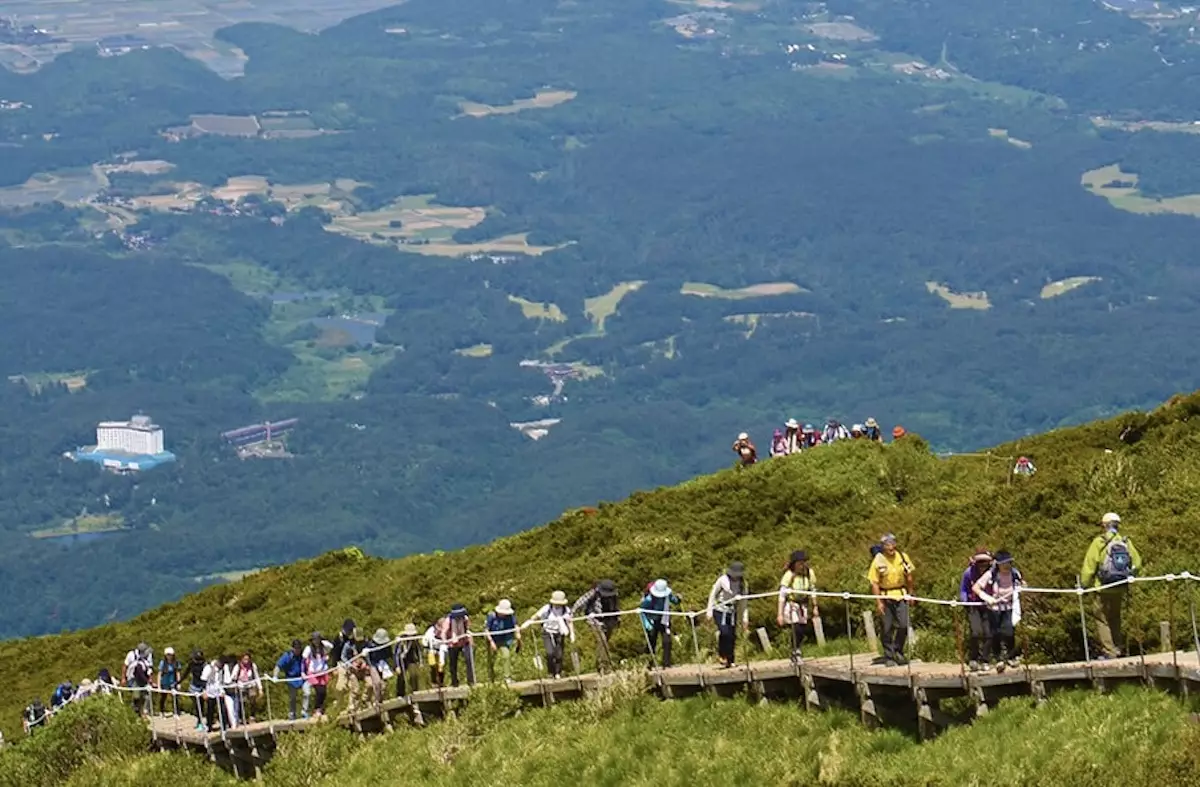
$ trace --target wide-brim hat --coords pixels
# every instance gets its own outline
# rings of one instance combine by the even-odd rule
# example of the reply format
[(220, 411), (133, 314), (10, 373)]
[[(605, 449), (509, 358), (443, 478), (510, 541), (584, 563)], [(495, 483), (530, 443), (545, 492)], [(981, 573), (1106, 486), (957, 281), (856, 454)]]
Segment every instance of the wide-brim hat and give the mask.
[(568, 604), (567, 596), (562, 590), (556, 590), (552, 592), (550, 599), (550, 605), (563, 606)]
[(451, 618), (459, 618), (467, 616), (467, 608), (462, 604), (454, 604), (449, 613)]
[(514, 614), (514, 610), (511, 601), (508, 599), (501, 599), (495, 607), (495, 611), (497, 614), (506, 616)]
[(971, 563), (982, 562), (993, 562), (993, 556), (989, 553), (985, 551), (978, 551), (972, 556)]
[(891, 533), (886, 533), (880, 537), (880, 544), (889, 544), (887, 543), (895, 544), (897, 543), (897, 539), (895, 535)]
[(799, 428), (799, 424), (796, 419), (792, 418), (785, 423), (785, 427), (792, 429)]
[(745, 432), (740, 432), (737, 439), (742, 440), (747, 440), (749, 439), (749, 435)]
[(789, 561), (789, 565), (792, 565), (798, 562), (804, 562), (809, 559), (805, 550), (795, 550), (791, 555)]
[(600, 596), (611, 598), (617, 596), (617, 589), (614, 581), (610, 579), (602, 579), (597, 584), (597, 590)]
[(412, 623), (407, 623), (403, 629), (402, 636), (409, 637), (416, 636), (420, 635), (416, 626), (416, 625)]
[(656, 598), (665, 598), (671, 596), (671, 589), (666, 579), (659, 578), (651, 586), (650, 591), (650, 595)]
[(878, 428), (878, 423), (873, 417), (869, 417), (865, 422), (865, 426), (869, 428)]
[(143, 642), (138, 644), (136, 648), (136, 652), (140, 655), (145, 656), (149, 655), (150, 651), (150, 646), (146, 643)]
[(93, 687), (93, 682), (90, 678), (85, 678), (80, 682), (79, 687), (81, 689), (87, 689)]
[(996, 554), (995, 559), (996, 565), (1002, 565), (1011, 564), (1013, 561), (1013, 556), (1008, 551), (1001, 551)]
[(383, 628), (379, 628), (375, 632), (372, 638), (373, 644), (381, 646), (386, 645), (392, 640), (387, 630)]
[(1100, 523), (1101, 525), (1120, 524), (1121, 518), (1116, 512), (1109, 512), (1104, 514)]
[(897, 439), (906, 435), (907, 433), (904, 427), (900, 426), (893, 427), (892, 433), (893, 437)]
[(737, 579), (741, 579), (744, 575), (744, 564), (738, 560), (730, 563), (727, 570), (727, 574), (732, 578)]

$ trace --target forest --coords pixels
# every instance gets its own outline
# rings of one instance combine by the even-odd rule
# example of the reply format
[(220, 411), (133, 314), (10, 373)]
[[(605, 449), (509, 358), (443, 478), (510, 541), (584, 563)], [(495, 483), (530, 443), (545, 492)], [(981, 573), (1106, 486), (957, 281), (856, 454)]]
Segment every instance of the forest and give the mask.
[[(1200, 192), (1194, 135), (1096, 128), (1090, 116), (1188, 120), (1189, 58), (1157, 59), (1180, 38), (1088, 3), (907, 6), (843, 0), (800, 12), (788, 2), (724, 13), (720, 35), (686, 40), (664, 21), (688, 9), (657, 0), (613, 0), (569, 7), (547, 0), (414, 0), (311, 35), (268, 25), (234, 25), (219, 36), (249, 54), (245, 77), (228, 82), (170, 50), (146, 50), (111, 59), (76, 50), (28, 76), (0, 71), (0, 96), (33, 104), (0, 116), (0, 196), (42, 173), (68, 174), (129, 159), (170, 161), (168, 173), (109, 176), (115, 194), (140, 195), (219, 186), (232, 177), (259, 175), (275, 186), (353, 181), (341, 203), (360, 215), (421, 194), (443, 206), (484, 209), (486, 218), (451, 235), (462, 246), (520, 232), (552, 250), (495, 264), (335, 233), (333, 209), (262, 202), (240, 215), (142, 210), (114, 233), (113, 215), (79, 203), (0, 209), (3, 437), (0, 448), (0, 585), (14, 602), (0, 611), (0, 636), (39, 634), (125, 618), (227, 572), (254, 570), (353, 543), (386, 556), (453, 548), (516, 532), (567, 510), (723, 467), (733, 435), (747, 429), (763, 448), (784, 419), (900, 422), (942, 451), (963, 451), (1152, 403), (1196, 386), (1194, 217), (1122, 211), (1080, 186), (1082, 173), (1119, 162), (1149, 197)], [(95, 423), (140, 411), (162, 423), (179, 463), (132, 479), (68, 463), (61, 453), (91, 441)], [(302, 109), (325, 134), (282, 140), (201, 135), (170, 142), (159, 133), (200, 113), (246, 114)], [(227, 428), (298, 416), (287, 460), (240, 460), (218, 437)], [(118, 514), (127, 530), (82, 542), (29, 538), (87, 513)], [(561, 105), (477, 118), (461, 113), (462, 102), (501, 107), (546, 87), (576, 92)], [(358, 343), (311, 322), (366, 311), (383, 315), (371, 342)], [(565, 400), (534, 404), (553, 387), (527, 360), (573, 362), (590, 377), (566, 382)], [(813, 35), (803, 23), (851, 14), (879, 40), (835, 41)], [(902, 75), (886, 64), (917, 56), (954, 72), (946, 81)], [(535, 443), (509, 424), (561, 418)], [(1007, 29), (1043, 31), (1016, 56)], [(738, 288), (783, 283), (783, 295), (731, 296)], [(522, 302), (554, 305), (563, 318), (529, 317)], [(277, 293), (328, 293), (296, 304), (272, 300)], [(811, 42), (802, 59), (779, 41)], [(718, 295), (685, 294), (689, 282)], [(128, 248), (121, 235), (150, 239)]]

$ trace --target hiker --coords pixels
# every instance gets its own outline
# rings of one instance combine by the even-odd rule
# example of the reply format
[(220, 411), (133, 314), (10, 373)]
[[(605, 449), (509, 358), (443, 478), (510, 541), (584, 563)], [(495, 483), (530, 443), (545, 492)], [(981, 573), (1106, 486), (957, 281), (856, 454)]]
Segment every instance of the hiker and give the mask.
[(1128, 583), (1141, 569), (1141, 557), (1129, 538), (1119, 534), (1120, 516), (1112, 511), (1103, 515), (1100, 525), (1104, 531), (1095, 537), (1088, 548), (1080, 574), (1081, 586), (1087, 588), (1106, 588), (1095, 594), (1095, 621), (1102, 652), (1097, 658), (1118, 658), (1125, 648), (1121, 622), (1122, 605), (1128, 593)]
[(64, 706), (71, 701), (74, 694), (74, 686), (70, 680), (67, 680), (57, 686), (51, 696), (51, 708), (55, 711)]
[(749, 595), (744, 576), (744, 563), (735, 560), (715, 581), (710, 590), (707, 606), (707, 616), (710, 621), (715, 621), (718, 632), (718, 654), (725, 668), (731, 668), (735, 661), (736, 631), (739, 620), (744, 633), (749, 631), (748, 601), (744, 596)]
[(365, 652), (366, 656), (367, 674), (376, 705), (380, 705), (383, 700), (384, 685), (393, 677), (393, 671), (390, 663), (392, 656), (392, 641), (387, 629), (380, 628), (375, 631), (370, 643)]
[(546, 654), (547, 670), (552, 678), (562, 678), (565, 642), (568, 637), (573, 645), (576, 641), (574, 625), (566, 594), (560, 590), (555, 590), (551, 595), (549, 602), (543, 606), (524, 623), (523, 628), (540, 621), (542, 625), (543, 642)]
[(912, 598), (905, 600), (905, 594), (912, 596), (914, 587), (914, 566), (906, 554), (897, 548), (896, 537), (889, 533), (880, 538), (882, 552), (874, 557), (866, 573), (866, 578), (876, 599), (876, 609), (882, 620), (882, 639), (885, 666), (904, 665), (908, 663), (904, 653), (909, 624), (909, 608), (913, 603)]
[(966, 611), (969, 629), (968, 649), (969, 671), (977, 672), (990, 661), (992, 638), (990, 610), (984, 605), (984, 600), (976, 589), (980, 579), (989, 573), (993, 562), (993, 555), (985, 548), (979, 547), (975, 551), (962, 575), (960, 583), (959, 601), (967, 605)]
[(80, 701), (89, 698), (95, 691), (95, 684), (90, 678), (83, 678), (73, 696), (73, 701)]
[(902, 426), (898, 425), (893, 428), (892, 432), (892, 436), (893, 442), (898, 441), (903, 438), (907, 435), (907, 430)]
[(425, 651), (426, 661), (430, 671), (430, 678), (432, 687), (440, 689), (444, 684), (444, 676), (448, 647), (445, 642), (440, 641), (437, 633), (438, 623), (428, 627), (421, 640), (421, 644)]
[(164, 651), (164, 658), (159, 664), (157, 677), (159, 693), (159, 716), (165, 716), (166, 703), (169, 695), (173, 710), (173, 715), (179, 715), (179, 702), (176, 690), (181, 684), (182, 666), (178, 661), (173, 647), (167, 647)]
[(207, 663), (202, 650), (196, 649), (192, 651), (190, 659), (179, 679), (179, 685), (183, 685), (186, 678), (189, 692), (192, 696), (197, 723), (197, 729), (203, 729), (206, 715), (206, 706), (205, 689), (207, 680), (204, 674)]
[(777, 428), (774, 431), (771, 444), (770, 453), (770, 458), (785, 456), (789, 454), (787, 443), (783, 431)]
[(23, 712), (22, 718), (23, 728), (26, 735), (32, 736), (38, 727), (44, 726), (49, 717), (49, 712), (41, 700), (34, 698), (26, 707)]
[(974, 583), (974, 593), (986, 603), (990, 618), (990, 629), (993, 636), (993, 652), (996, 656), (996, 670), (1001, 673), (1008, 667), (1016, 667), (1019, 663), (1019, 655), (1016, 650), (1014, 628), (1019, 589), (1024, 583), (1020, 572), (1013, 564), (1013, 558), (1010, 552), (1001, 550), (997, 553), (990, 569)]
[(597, 639), (597, 668), (601, 673), (612, 670), (612, 661), (609, 646), (609, 639), (620, 623), (618, 592), (614, 581), (610, 579), (600, 579), (571, 606), (572, 617), (585, 616), (588, 624)]
[(263, 686), (260, 673), (257, 665), (253, 660), (251, 651), (247, 650), (241, 654), (236, 666), (237, 702), (238, 715), (244, 723), (252, 723), (256, 721), (258, 701), (263, 692)]
[(851, 426), (850, 433), (851, 439), (857, 440), (865, 437), (865, 429), (864, 425), (856, 423)]
[(802, 429), (801, 434), (801, 442), (802, 448), (813, 448), (821, 443), (821, 435), (812, 424), (805, 424)]
[(239, 658), (233, 654), (227, 654), (221, 657), (221, 681), (224, 695), (222, 699), (222, 706), (225, 710), (227, 722), (226, 728), (236, 728), (241, 720), (241, 711), (239, 673)]
[(349, 707), (353, 708), (357, 706), (357, 699), (360, 689), (360, 675), (363, 671), (362, 660), (357, 658), (361, 652), (358, 630), (354, 619), (346, 618), (333, 642), (330, 652), (330, 659), (336, 670), (335, 690), (340, 693), (346, 693)]
[(883, 443), (883, 437), (878, 423), (874, 417), (870, 417), (865, 421), (864, 436), (868, 441)]
[(672, 640), (669, 610), (672, 606), (678, 608), (681, 603), (680, 598), (672, 591), (666, 578), (659, 578), (651, 584), (639, 605), (641, 619), (648, 646), (648, 650), (653, 666), (660, 634), (662, 638), (663, 652), (661, 666), (670, 668)]
[(799, 423), (793, 417), (785, 423), (785, 431), (784, 435), (785, 447), (785, 453), (790, 454), (799, 453), (803, 448), (803, 437), (801, 432)]
[[(284, 651), (277, 661), (271, 676), (278, 681), (281, 672), (286, 679), (289, 695), (289, 720), (296, 720), (298, 700), (305, 684), (303, 677), (304, 646), (300, 639), (294, 639), (289, 650)], [(302, 712), (302, 718), (307, 718), (307, 709), (306, 704)]]
[(1018, 458), (1013, 470), (1013, 475), (1024, 476), (1033, 476), (1036, 472), (1036, 468), (1032, 462), (1028, 457), (1022, 456)]
[(817, 598), (810, 593), (816, 590), (814, 573), (808, 563), (808, 557), (805, 550), (796, 550), (791, 555), (780, 581), (776, 621), (780, 627), (789, 626), (791, 630), (792, 644), (791, 659), (798, 662), (802, 657), (802, 647), (810, 620), (820, 616)]
[[(310, 636), (309, 643), (305, 645), (302, 655), (302, 660), (305, 664), (319, 651), (326, 665), (325, 670), (332, 670), (333, 643), (325, 639), (319, 631), (314, 631)], [(302, 717), (307, 717), (310, 701), (317, 685), (312, 683), (307, 678), (307, 667), (304, 667), (303, 675), (305, 679), (302, 691), (302, 702), (301, 713)], [(322, 686), (327, 688), (328, 679)]]
[(127, 653), (124, 663), (123, 680), (123, 685), (131, 689), (132, 705), (135, 712), (142, 716), (149, 716), (152, 708), (147, 689), (150, 685), (153, 669), (153, 652), (147, 643), (141, 642), (132, 650)]
[(755, 464), (757, 459), (757, 454), (756, 449), (750, 440), (748, 433), (743, 432), (738, 435), (737, 439), (733, 444), (732, 449), (738, 457), (739, 467), (746, 467)]
[(850, 438), (850, 434), (846, 427), (834, 419), (829, 419), (822, 433), (822, 442), (827, 444)]
[(458, 665), (461, 658), (465, 655), (467, 681), (470, 686), (476, 683), (473, 644), (469, 632), (469, 620), (468, 611), (464, 604), (454, 604), (448, 615), (439, 620), (436, 625), (436, 637), (446, 646), (451, 680), (451, 685), (455, 687), (459, 686), (458, 673)]
[(406, 692), (410, 694), (419, 690), (419, 678), (421, 658), (421, 644), (419, 640), (420, 636), (415, 624), (409, 623), (404, 626), (402, 634), (393, 651), (395, 669), (397, 673), (397, 697), (404, 696)]
[(205, 667), (202, 676), (205, 683), (204, 693), (205, 699), (205, 721), (208, 731), (214, 731), (214, 722), (225, 724), (227, 715), (224, 706), (223, 698), (224, 694), (222, 660), (218, 657), (214, 657)]
[(494, 682), (496, 678), (495, 671), (495, 659), (500, 659), (503, 682), (509, 683), (512, 678), (512, 659), (514, 651), (519, 652), (521, 643), (520, 636), (521, 628), (518, 623), (515, 612), (509, 599), (501, 599), (494, 609), (488, 613), (485, 619), (485, 638), (488, 644), (488, 656), (489, 680)]
[(302, 712), (307, 717), (310, 692), (313, 696), (313, 718), (324, 717), (324, 712), (331, 665), (329, 653), (333, 643), (327, 643), (318, 632), (314, 632), (309, 645), (304, 648), (302, 676), (305, 682)]

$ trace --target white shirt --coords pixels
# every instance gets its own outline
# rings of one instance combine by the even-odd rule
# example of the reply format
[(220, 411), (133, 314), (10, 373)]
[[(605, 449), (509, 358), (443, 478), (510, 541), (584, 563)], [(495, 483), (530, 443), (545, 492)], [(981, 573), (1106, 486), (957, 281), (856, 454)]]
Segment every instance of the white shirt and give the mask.
[(530, 621), (539, 620), (543, 621), (543, 631), (550, 634), (561, 635), (570, 635), (574, 640), (573, 621), (569, 608), (565, 606), (553, 606), (546, 604), (531, 617)]

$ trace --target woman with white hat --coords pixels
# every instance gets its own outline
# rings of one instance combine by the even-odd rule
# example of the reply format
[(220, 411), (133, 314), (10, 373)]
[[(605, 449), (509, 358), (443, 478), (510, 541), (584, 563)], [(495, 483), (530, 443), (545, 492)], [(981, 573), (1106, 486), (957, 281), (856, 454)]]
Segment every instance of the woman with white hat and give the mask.
[(645, 633), (652, 665), (653, 664), (660, 635), (662, 636), (663, 650), (662, 667), (671, 667), (671, 650), (672, 640), (670, 624), (669, 606), (679, 607), (681, 600), (673, 591), (664, 577), (653, 581), (639, 605), (642, 611), (640, 615)]
[(785, 447), (785, 453), (790, 454), (798, 453), (803, 449), (802, 436), (800, 430), (800, 425), (796, 419), (792, 418), (785, 423), (785, 431), (784, 435)]
[(488, 644), (489, 668), (489, 679), (495, 681), (495, 661), (497, 657), (501, 662), (502, 679), (506, 682), (512, 681), (512, 653), (520, 649), (520, 627), (516, 618), (515, 611), (509, 599), (501, 599), (494, 609), (485, 618), (485, 638)]
[(540, 621), (542, 625), (544, 646), (546, 651), (547, 669), (553, 678), (561, 678), (563, 664), (565, 639), (569, 636), (571, 643), (575, 643), (576, 639), (572, 616), (569, 608), (566, 594), (560, 590), (556, 590), (552, 593), (549, 603), (541, 607), (524, 625), (526, 627)]
[(738, 435), (737, 439), (733, 444), (732, 449), (738, 457), (739, 466), (744, 467), (755, 464), (757, 457), (756, 448), (750, 440), (748, 433), (743, 432)]

